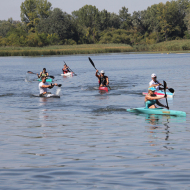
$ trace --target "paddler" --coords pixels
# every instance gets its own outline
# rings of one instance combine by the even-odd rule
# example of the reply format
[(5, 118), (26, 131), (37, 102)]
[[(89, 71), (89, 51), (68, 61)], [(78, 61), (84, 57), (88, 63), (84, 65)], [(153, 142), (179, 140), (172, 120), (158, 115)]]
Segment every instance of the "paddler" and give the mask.
[[(148, 89), (148, 93), (145, 97), (145, 102), (146, 108), (156, 108), (155, 104), (157, 104), (159, 106), (164, 107), (168, 109), (170, 108), (160, 103), (158, 100), (164, 98), (162, 97), (157, 97), (157, 95), (153, 93), (157, 90), (156, 89), (155, 87), (149, 87)], [(166, 98), (167, 96), (168, 95), (163, 96)]]
[(56, 83), (49, 85), (46, 81), (46, 77), (44, 76), (42, 76), (42, 82), (39, 83), (40, 96), (42, 96), (48, 93), (49, 93), (51, 92), (47, 92), (47, 88), (51, 89), (52, 88), (55, 86), (58, 86), (58, 84)]
[(109, 86), (109, 78), (108, 77), (103, 74), (105, 74), (104, 70), (102, 70), (100, 71), (100, 75), (98, 75), (98, 70), (96, 70), (95, 76), (97, 77), (99, 82), (99, 86), (102, 87)]
[[(149, 86), (152, 86), (156, 88), (156, 91), (162, 90), (165, 88), (160, 87), (161, 85), (164, 86), (157, 80), (157, 76), (154, 72), (151, 76), (152, 80), (149, 82)], [(167, 87), (166, 86), (166, 88), (167, 88)]]
[(70, 73), (69, 68), (65, 63), (63, 70), (62, 68), (63, 74), (64, 74), (68, 73), (69, 71)]
[(42, 72), (40, 72), (39, 76), (37, 73), (38, 78), (40, 78), (44, 76), (47, 78), (49, 75), (47, 71), (46, 73), (46, 67), (45, 69), (44, 67)]

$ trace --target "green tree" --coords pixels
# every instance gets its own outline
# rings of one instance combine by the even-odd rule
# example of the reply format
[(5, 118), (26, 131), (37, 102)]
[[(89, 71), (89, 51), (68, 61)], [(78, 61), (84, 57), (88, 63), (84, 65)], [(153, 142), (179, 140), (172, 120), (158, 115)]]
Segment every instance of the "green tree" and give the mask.
[(119, 9), (119, 16), (121, 21), (121, 25), (120, 28), (122, 29), (126, 29), (126, 30), (131, 28), (132, 25), (131, 14), (128, 13), (128, 7), (127, 9), (124, 5), (120, 11)]
[(30, 32), (35, 32), (37, 26), (40, 20), (40, 19), (44, 18), (48, 18), (51, 8), (51, 3), (50, 3), (46, 0), (26, 0), (21, 4), (20, 9), (21, 7), (21, 12), (20, 17), (21, 15), (21, 21), (25, 23), (27, 26)]
[(62, 40), (62, 42), (67, 39), (72, 38), (75, 32), (75, 30), (72, 18), (70, 15), (65, 12), (62, 12), (62, 10), (58, 8), (55, 8), (52, 12), (51, 10), (49, 17), (46, 19), (41, 19), (37, 28), (38, 32), (40, 33), (44, 32), (45, 33), (52, 34), (56, 34), (58, 35), (60, 40)]

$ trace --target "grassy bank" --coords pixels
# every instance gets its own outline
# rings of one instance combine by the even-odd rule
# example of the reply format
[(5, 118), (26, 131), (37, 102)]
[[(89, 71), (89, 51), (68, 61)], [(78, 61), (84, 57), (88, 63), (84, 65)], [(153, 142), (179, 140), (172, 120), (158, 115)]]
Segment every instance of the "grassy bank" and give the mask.
[(50, 55), (65, 55), (82, 54), (86, 54), (105, 53), (124, 52), (132, 52), (133, 50), (133, 48), (131, 46), (122, 44), (87, 44), (83, 45), (69, 45), (49, 46), (40, 48), (34, 47), (0, 47), (0, 56), (31, 56)]
[(174, 40), (176, 41), (163, 42), (155, 44), (149, 45), (136, 45), (132, 47), (128, 45), (122, 44), (95, 44), (73, 45), (66, 45), (52, 46), (48, 46), (40, 48), (38, 47), (0, 47), (0, 56), (30, 56), (51, 55), (65, 55), (82, 54), (86, 54), (107, 53), (128, 52), (182, 52), (189, 52), (190, 48), (190, 40)]

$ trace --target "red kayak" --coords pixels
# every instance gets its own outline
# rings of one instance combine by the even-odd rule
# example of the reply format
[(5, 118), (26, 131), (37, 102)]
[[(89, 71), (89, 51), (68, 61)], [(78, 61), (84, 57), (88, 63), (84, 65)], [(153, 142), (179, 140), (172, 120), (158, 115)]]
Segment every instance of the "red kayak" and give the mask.
[(99, 90), (102, 90), (108, 92), (108, 87), (99, 87)]

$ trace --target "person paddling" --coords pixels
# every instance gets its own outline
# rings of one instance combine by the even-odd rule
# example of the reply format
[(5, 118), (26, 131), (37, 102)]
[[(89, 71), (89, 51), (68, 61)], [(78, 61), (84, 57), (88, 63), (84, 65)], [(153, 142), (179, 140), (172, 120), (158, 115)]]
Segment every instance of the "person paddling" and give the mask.
[(63, 74), (64, 74), (68, 73), (69, 71), (70, 73), (69, 68), (65, 63), (63, 70), (62, 68)]
[(44, 67), (42, 72), (40, 72), (39, 76), (37, 72), (37, 74), (38, 78), (46, 77), (46, 79), (49, 75), (47, 71), (46, 73), (46, 67), (45, 69)]
[[(153, 93), (156, 91), (156, 88), (152, 86), (153, 87), (149, 87), (148, 89), (148, 93), (145, 97), (145, 102), (146, 108), (156, 108), (155, 104), (157, 104), (159, 106), (164, 107), (168, 109), (170, 108), (160, 103), (158, 100), (164, 98), (162, 97), (157, 97), (157, 95)], [(168, 95), (163, 96), (166, 98), (167, 96)]]
[(102, 87), (109, 86), (109, 78), (108, 77), (103, 74), (105, 74), (104, 70), (102, 70), (100, 71), (100, 75), (98, 75), (98, 70), (96, 70), (95, 76), (97, 77), (99, 82), (99, 86)]
[(46, 77), (44, 76), (42, 76), (42, 82), (39, 83), (39, 86), (40, 96), (42, 96), (48, 93), (49, 93), (51, 92), (47, 92), (47, 88), (51, 89), (52, 88), (55, 86), (58, 86), (58, 84), (56, 83), (49, 85), (46, 81)]
[[(160, 87), (161, 85), (164, 86), (157, 80), (157, 76), (154, 72), (151, 76), (152, 80), (149, 82), (149, 86), (152, 86), (156, 88), (156, 91), (162, 90), (165, 88)], [(167, 86), (166, 88), (168, 88)]]

